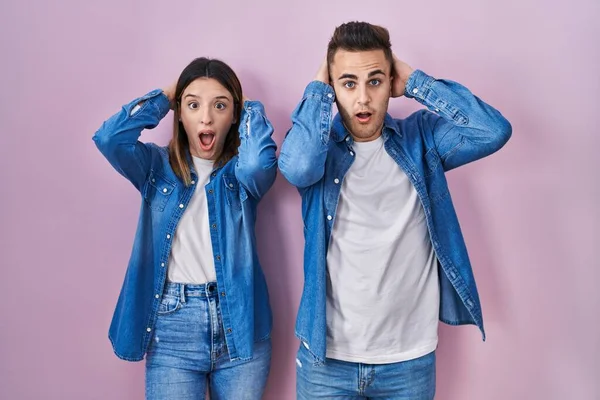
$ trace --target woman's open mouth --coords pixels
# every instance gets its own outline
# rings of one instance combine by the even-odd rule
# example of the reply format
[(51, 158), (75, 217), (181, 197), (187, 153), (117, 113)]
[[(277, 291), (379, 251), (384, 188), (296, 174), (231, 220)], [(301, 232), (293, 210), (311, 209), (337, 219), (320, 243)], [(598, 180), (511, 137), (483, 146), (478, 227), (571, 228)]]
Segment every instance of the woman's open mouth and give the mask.
[(201, 131), (199, 134), (199, 142), (200, 146), (203, 151), (210, 151), (212, 148), (215, 142), (216, 137), (213, 131)]

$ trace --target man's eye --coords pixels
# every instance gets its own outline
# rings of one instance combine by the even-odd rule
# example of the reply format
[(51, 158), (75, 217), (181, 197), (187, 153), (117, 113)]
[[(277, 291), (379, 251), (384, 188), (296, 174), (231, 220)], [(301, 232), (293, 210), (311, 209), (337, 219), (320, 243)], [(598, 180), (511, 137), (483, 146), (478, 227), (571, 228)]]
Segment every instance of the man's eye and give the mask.
[(355, 83), (351, 81), (348, 81), (344, 83), (344, 87), (350, 89), (354, 88), (355, 87)]

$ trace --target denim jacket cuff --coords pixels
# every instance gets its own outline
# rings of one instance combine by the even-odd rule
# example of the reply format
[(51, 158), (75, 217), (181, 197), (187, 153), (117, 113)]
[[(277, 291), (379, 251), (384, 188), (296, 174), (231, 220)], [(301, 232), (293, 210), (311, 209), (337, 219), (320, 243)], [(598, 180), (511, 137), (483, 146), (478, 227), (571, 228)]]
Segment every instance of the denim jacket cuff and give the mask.
[(243, 111), (250, 112), (250, 111), (254, 111), (258, 112), (263, 115), (265, 115), (265, 110), (263, 105), (260, 101), (256, 100), (246, 100), (243, 105)]
[(332, 87), (324, 82), (315, 80), (309, 83), (306, 88), (304, 92), (304, 97), (322, 97), (323, 100), (331, 104), (335, 101), (335, 93)]
[(424, 100), (431, 85), (436, 79), (432, 77), (420, 70), (415, 70), (410, 76), (406, 84), (405, 91), (405, 96), (408, 98), (416, 98), (422, 100)]
[(143, 96), (132, 101), (127, 107), (128, 114), (131, 115), (132, 109), (140, 103), (148, 101), (154, 105), (158, 112), (160, 120), (169, 112), (170, 108), (170, 103), (168, 98), (161, 89), (155, 89)]

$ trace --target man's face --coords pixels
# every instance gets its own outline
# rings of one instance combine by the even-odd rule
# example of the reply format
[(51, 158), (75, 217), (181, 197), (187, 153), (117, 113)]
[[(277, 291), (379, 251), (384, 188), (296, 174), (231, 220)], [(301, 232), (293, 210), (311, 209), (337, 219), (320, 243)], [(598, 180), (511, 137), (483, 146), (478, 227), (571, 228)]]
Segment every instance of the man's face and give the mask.
[(391, 94), (391, 64), (386, 58), (383, 50), (379, 50), (352, 52), (344, 50), (338, 50), (335, 54), (329, 69), (332, 84), (336, 94), (338, 108), (345, 126), (349, 130), (355, 141), (362, 142), (373, 140), (380, 137)]

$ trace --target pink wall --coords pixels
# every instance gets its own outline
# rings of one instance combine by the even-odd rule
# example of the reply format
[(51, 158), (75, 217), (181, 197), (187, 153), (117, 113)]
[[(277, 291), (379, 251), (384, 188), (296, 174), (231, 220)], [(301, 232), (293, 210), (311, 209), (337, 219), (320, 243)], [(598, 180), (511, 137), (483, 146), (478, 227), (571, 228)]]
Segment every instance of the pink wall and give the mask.
[[(326, 43), (336, 25), (347, 20), (366, 20), (389, 27), (396, 54), (432, 75), (458, 80), (501, 110), (513, 124), (514, 134), (507, 147), (497, 155), (449, 174), (449, 179), (480, 287), (489, 339), (483, 344), (476, 328), (440, 328), (438, 400), (499, 399), (598, 399), (600, 370), (599, 263), (593, 247), (598, 241), (599, 164), (598, 93), (600, 88), (599, 1), (591, 0), (566, 2), (534, 0), (425, 2), (375, 1), (245, 1), (234, 7), (231, 2), (106, 0), (100, 2), (27, 0), (0, 3), (0, 180), (3, 194), (0, 210), (1, 279), (0, 326), (0, 399), (143, 399), (143, 363), (126, 363), (113, 356), (106, 334), (130, 250), (140, 201), (132, 186), (114, 172), (94, 147), (91, 136), (102, 121), (135, 96), (171, 82), (190, 59), (202, 55), (223, 58), (238, 72), (250, 97), (262, 100), (276, 129), (276, 141), (280, 144), (290, 123), (289, 116), (324, 55)], [(302, 237), (299, 195), (280, 177), (260, 207), (259, 248), (270, 287), (275, 316), (274, 362), (266, 399), (294, 399), (296, 342), (292, 330), (302, 283)], [(401, 116), (417, 108), (414, 102), (403, 99), (391, 102), (392, 113)], [(166, 143), (168, 123), (144, 135), (144, 139)]]

